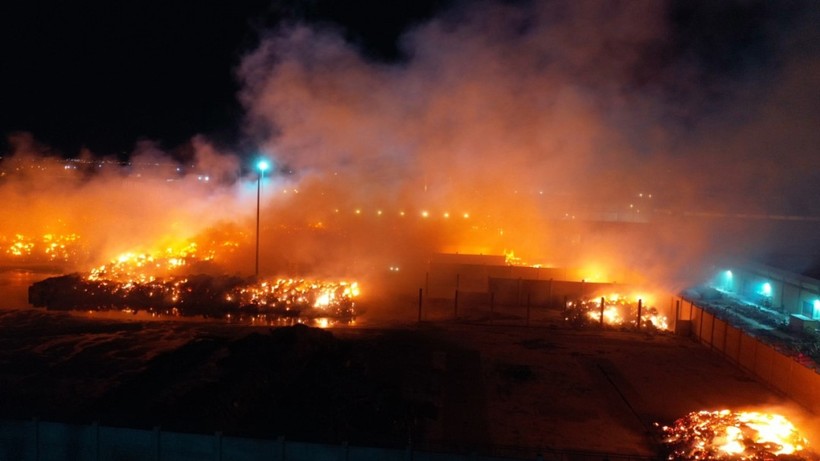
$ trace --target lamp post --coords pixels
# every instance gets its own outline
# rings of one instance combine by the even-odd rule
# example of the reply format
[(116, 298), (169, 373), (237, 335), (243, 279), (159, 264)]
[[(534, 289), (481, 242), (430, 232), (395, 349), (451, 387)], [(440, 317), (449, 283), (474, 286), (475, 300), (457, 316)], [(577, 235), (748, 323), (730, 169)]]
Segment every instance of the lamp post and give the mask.
[(267, 160), (262, 159), (258, 161), (256, 166), (258, 171), (257, 197), (256, 218), (256, 241), (255, 276), (259, 277), (259, 252), (260, 230), (260, 210), (261, 188), (261, 181), (264, 175), (264, 173), (270, 166)]

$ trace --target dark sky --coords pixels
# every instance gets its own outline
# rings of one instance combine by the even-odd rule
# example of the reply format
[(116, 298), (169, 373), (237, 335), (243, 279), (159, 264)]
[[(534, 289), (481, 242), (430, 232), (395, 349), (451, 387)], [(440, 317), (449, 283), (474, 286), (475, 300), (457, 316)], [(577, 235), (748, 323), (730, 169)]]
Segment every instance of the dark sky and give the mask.
[(0, 131), (4, 136), (17, 131), (29, 132), (39, 141), (71, 157), (83, 146), (100, 155), (129, 153), (138, 139), (152, 139), (170, 149), (200, 132), (221, 143), (236, 143), (243, 113), (236, 97), (238, 85), (234, 72), (242, 57), (258, 43), (259, 32), (285, 21), (304, 21), (341, 26), (352, 41), (367, 45), (368, 53), (382, 60), (396, 57), (395, 38), (407, 24), (430, 15), (436, 4), (435, 0), (382, 2), (356, 0), (347, 2), (242, 0), (228, 2), (148, 1), (117, 3), (96, 0), (75, 2), (50, 1), (4, 2), (0, 9), (0, 59), (3, 64), (0, 85)]
[[(151, 139), (170, 150), (199, 133), (227, 146), (240, 142), (244, 111), (236, 97), (240, 87), (234, 72), (242, 57), (257, 46), (261, 32), (284, 22), (300, 21), (334, 27), (372, 59), (393, 62), (403, 57), (395, 39), (410, 25), (423, 21), (455, 3), (443, 0), (353, 1), (314, 0), (304, 1), (243, 0), (228, 2), (187, 2), (179, 0), (129, 2), (80, 1), (70, 2), (50, 1), (4, 2), (0, 10), (0, 131), (4, 137), (21, 130), (66, 156), (74, 156), (83, 146), (100, 155), (127, 155), (139, 139)], [(671, 108), (683, 101), (711, 101), (713, 97), (701, 97), (715, 87), (713, 98), (720, 98), (719, 90), (728, 83), (764, 78), (778, 66), (778, 37), (803, 10), (805, 2), (741, 2), (684, 1), (668, 3), (669, 39), (641, 51), (644, 65), (636, 67), (633, 80), (636, 87), (653, 85), (670, 98)], [(699, 72), (682, 79), (673, 70), (684, 59), (698, 63)], [(685, 106), (678, 115), (684, 120), (692, 116), (693, 108)], [(697, 87), (699, 98), (690, 98), (693, 85)], [(469, 8), (470, 2), (459, 2), (460, 9)], [(709, 109), (697, 106), (694, 113)]]

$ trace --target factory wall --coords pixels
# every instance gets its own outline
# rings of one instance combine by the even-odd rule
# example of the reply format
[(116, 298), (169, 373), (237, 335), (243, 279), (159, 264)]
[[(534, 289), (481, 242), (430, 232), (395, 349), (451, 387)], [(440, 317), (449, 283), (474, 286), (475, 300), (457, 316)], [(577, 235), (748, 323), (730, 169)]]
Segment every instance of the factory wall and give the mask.
[(786, 395), (794, 401), (815, 413), (820, 415), (820, 376), (815, 369), (813, 363), (799, 361), (800, 357), (774, 347), (733, 326), (685, 298), (677, 297), (674, 301), (679, 304), (677, 323), (688, 323), (691, 334), (695, 339), (722, 355), (728, 360), (754, 376), (759, 380)]
[[(803, 315), (810, 319), (820, 319), (820, 310), (814, 308), (814, 302), (820, 300), (820, 281), (807, 277), (760, 264), (744, 263), (725, 268), (717, 272), (711, 283), (715, 288), (781, 311), (787, 314), (794, 314)], [(765, 293), (764, 284), (768, 284), (771, 293)]]
[(511, 305), (520, 306), (524, 305), (553, 307), (557, 308), (562, 307), (565, 300), (571, 300), (593, 296), (603, 291), (613, 291), (613, 284), (605, 283), (593, 283), (551, 280), (539, 280), (496, 278), (490, 277), (489, 282), (489, 290), (492, 294), (496, 304), (501, 305)]
[[(506, 265), (478, 264), (471, 262), (452, 262), (444, 259), (444, 262), (431, 262), (424, 281), (424, 291), (427, 297), (433, 299), (452, 299), (457, 291), (464, 293), (494, 293), (495, 301), (501, 305), (524, 305), (528, 303), (535, 306), (560, 306), (565, 297), (571, 299), (593, 295), (602, 289), (609, 290), (617, 284), (586, 281), (582, 279), (580, 269), (548, 268)], [(629, 286), (620, 282), (619, 287)]]

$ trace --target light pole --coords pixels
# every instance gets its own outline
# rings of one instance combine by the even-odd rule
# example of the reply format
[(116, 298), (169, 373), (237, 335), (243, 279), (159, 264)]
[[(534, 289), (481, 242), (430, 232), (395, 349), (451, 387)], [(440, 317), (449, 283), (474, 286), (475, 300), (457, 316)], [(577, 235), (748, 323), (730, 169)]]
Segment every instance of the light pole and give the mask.
[(256, 241), (255, 276), (259, 277), (259, 252), (260, 230), (260, 210), (261, 188), (261, 181), (264, 175), (264, 173), (270, 166), (267, 160), (262, 159), (257, 162), (258, 178), (257, 196), (256, 219)]

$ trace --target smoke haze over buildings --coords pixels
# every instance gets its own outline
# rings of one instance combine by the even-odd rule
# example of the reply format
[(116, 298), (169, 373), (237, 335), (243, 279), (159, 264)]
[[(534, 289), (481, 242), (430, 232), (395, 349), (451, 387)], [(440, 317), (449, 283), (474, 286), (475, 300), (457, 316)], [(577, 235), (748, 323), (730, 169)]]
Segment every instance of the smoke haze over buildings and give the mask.
[[(370, 272), (394, 264), (418, 264), (437, 251), (496, 254), (512, 250), (529, 262), (560, 265), (596, 264), (628, 267), (675, 289), (699, 274), (693, 269), (724, 253), (761, 257), (780, 250), (814, 254), (816, 241), (785, 247), (777, 234), (784, 217), (810, 227), (820, 212), (816, 199), (820, 185), (820, 127), (818, 8), (810, 3), (701, 2), (486, 1), (455, 4), (404, 31), (400, 39), (401, 59), (374, 59), (364, 46), (346, 40), (343, 28), (290, 20), (262, 34), (258, 47), (242, 59), (236, 74), (243, 87), (238, 96), (246, 111), (243, 145), (254, 145), (277, 164), (276, 172), (262, 184), (262, 242), (267, 271)], [(232, 226), (242, 230), (246, 244), (252, 240), (257, 175), (249, 169), (251, 152), (225, 152), (199, 136), (192, 141), (193, 162), (177, 162), (151, 142), (137, 145), (128, 171), (67, 180), (19, 175), (0, 184), (0, 196), (10, 208), (2, 227), (12, 233), (39, 230), (57, 223), (85, 237), (94, 258), (104, 260), (132, 247), (149, 246), (172, 236), (187, 238)], [(11, 161), (43, 152), (30, 140), (18, 144)], [(253, 251), (245, 244), (228, 270), (241, 271)]]

